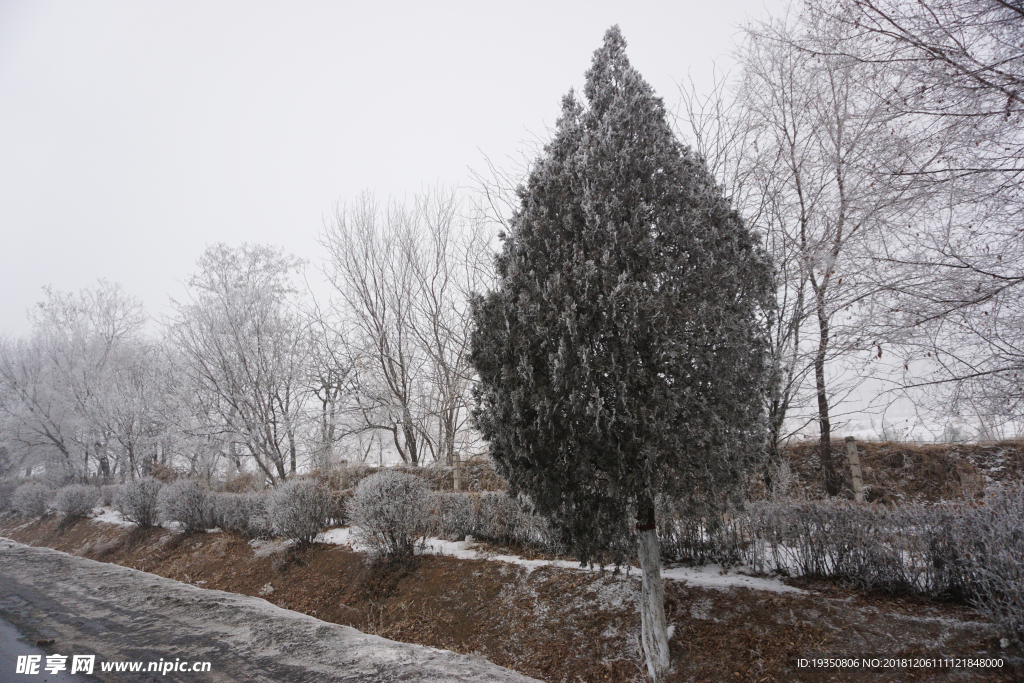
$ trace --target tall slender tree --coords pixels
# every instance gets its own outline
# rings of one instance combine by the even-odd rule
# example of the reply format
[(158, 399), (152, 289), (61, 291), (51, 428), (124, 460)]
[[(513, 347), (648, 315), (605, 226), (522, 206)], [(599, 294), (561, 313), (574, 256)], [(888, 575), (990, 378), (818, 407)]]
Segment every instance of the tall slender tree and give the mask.
[(498, 287), (473, 301), (472, 360), (478, 372), (476, 419), (499, 469), (515, 491), (527, 494), (583, 562), (624, 559), (614, 554), (624, 538), (636, 537), (642, 573), (642, 637), (650, 677), (661, 680), (670, 665), (654, 508), (660, 495), (676, 496), (708, 516), (741, 485), (755, 451), (764, 444), (763, 397), (771, 376), (765, 323), (772, 306), (772, 274), (768, 258), (723, 195), (701, 160), (674, 136), (661, 100), (628, 61), (619, 27), (610, 28), (587, 73), (583, 103), (572, 93), (565, 97), (553, 139), (533, 167), (497, 259)]

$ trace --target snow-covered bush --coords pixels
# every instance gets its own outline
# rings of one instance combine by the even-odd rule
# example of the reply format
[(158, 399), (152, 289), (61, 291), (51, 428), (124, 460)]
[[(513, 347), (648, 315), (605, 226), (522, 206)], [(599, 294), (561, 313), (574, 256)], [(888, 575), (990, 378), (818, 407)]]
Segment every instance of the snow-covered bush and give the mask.
[(239, 493), (223, 492), (212, 495), (213, 520), (215, 525), (224, 530), (237, 532), (252, 538), (267, 538), (273, 534), (268, 511), (269, 497), (264, 492), (251, 492)]
[(158, 508), (160, 518), (167, 523), (175, 521), (181, 523), (185, 531), (197, 531), (214, 526), (212, 515), (211, 497), (209, 491), (201, 482), (193, 480), (179, 480), (163, 486), (158, 496)]
[(113, 505), (114, 498), (121, 486), (114, 484), (107, 484), (100, 486), (100, 502), (103, 506), (108, 507), (114, 506)]
[(473, 533), (476, 520), (476, 516), (474, 512), (474, 501), (472, 496), (461, 492), (433, 492), (430, 498), (431, 526), (431, 533), (449, 540), (462, 540), (465, 536)]
[(963, 515), (958, 543), (965, 560), (963, 564), (967, 571), (967, 585), (972, 601), (980, 612), (999, 627), (1006, 637), (1020, 644), (1024, 644), (1024, 485), (1016, 485), (991, 489), (980, 504), (962, 506)]
[(546, 521), (531, 511), (524, 502), (503, 492), (481, 492), (478, 497), (473, 536), (504, 543), (539, 546), (552, 549), (553, 541)]
[(40, 483), (31, 482), (19, 486), (14, 492), (12, 499), (12, 506), (22, 516), (32, 518), (41, 518), (46, 514), (52, 495), (52, 489)]
[(71, 519), (84, 517), (88, 515), (98, 503), (100, 498), (100, 491), (96, 486), (78, 484), (66, 486), (58, 490), (54, 503), (54, 508), (65, 517)]
[(284, 483), (271, 496), (270, 516), (274, 530), (278, 535), (297, 540), (301, 543), (310, 543), (329, 523), (335, 508), (335, 501), (330, 491), (313, 480), (302, 480), (296, 479)]
[(430, 533), (451, 540), (459, 540), (470, 534), (476, 539), (505, 543), (531, 546), (557, 552), (562, 550), (555, 541), (546, 520), (533, 512), (526, 503), (503, 492), (457, 492), (443, 491), (430, 494)]
[(113, 505), (125, 519), (136, 524), (140, 527), (147, 528), (154, 526), (158, 519), (158, 498), (163, 485), (160, 481), (149, 476), (127, 482), (118, 488), (113, 498)]
[(952, 506), (915, 506), (893, 509), (878, 505), (856, 505), (849, 501), (771, 501), (749, 504), (741, 522), (743, 535), (751, 541), (746, 547), (745, 558), (755, 569), (838, 580), (868, 590), (889, 593), (918, 593), (936, 596), (963, 597), (967, 592), (962, 553), (956, 548), (956, 528), (961, 522), (961, 514)]
[(351, 518), (358, 527), (361, 539), (377, 553), (387, 556), (411, 555), (418, 541), (425, 535), (429, 525), (430, 493), (424, 480), (412, 474), (384, 469), (360, 481), (352, 501)]
[(0, 481), (0, 512), (4, 512), (12, 507), (13, 495), (18, 485), (15, 481), (6, 480), (4, 481)]

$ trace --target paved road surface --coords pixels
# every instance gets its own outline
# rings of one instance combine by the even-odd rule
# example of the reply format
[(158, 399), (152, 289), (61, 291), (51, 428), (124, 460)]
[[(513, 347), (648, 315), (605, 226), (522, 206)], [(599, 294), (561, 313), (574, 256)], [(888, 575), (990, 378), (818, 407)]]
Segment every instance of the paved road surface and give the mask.
[(91, 683), (98, 679), (77, 674), (71, 675), (66, 672), (48, 673), (43, 666), (39, 666), (39, 674), (33, 676), (21, 674), (17, 674), (17, 661), (19, 656), (39, 656), (41, 665), (45, 665), (45, 657), (53, 652), (47, 652), (34, 644), (35, 640), (22, 634), (15, 626), (6, 621), (0, 619), (0, 683), (25, 683), (29, 681), (36, 683)]
[[(46, 652), (71, 656), (75, 654), (96, 654), (95, 676), (100, 681), (267, 682), (338, 682), (447, 681), (523, 683), (534, 680), (477, 658), (421, 646), (398, 643), (277, 607), (263, 600), (220, 591), (207, 590), (123, 567), (93, 561), (45, 548), (34, 548), (0, 537), (0, 616), (32, 639), (54, 640)], [(100, 672), (101, 662), (156, 662), (165, 661), (210, 662), (210, 673), (184, 672), (120, 674)], [(13, 670), (0, 672), (0, 680), (42, 683), (44, 676), (13, 675)]]

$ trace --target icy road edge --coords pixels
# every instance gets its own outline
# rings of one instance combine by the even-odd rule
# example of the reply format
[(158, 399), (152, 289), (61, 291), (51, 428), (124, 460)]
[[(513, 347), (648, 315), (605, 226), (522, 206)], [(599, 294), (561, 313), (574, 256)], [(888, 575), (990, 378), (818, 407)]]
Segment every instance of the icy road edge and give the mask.
[(125, 567), (98, 562), (46, 548), (30, 547), (0, 536), (0, 615), (13, 621), (34, 624), (35, 629), (55, 636), (57, 650), (63, 647), (81, 654), (94, 653), (104, 660), (135, 660), (182, 657), (212, 662), (212, 674), (191, 674), (188, 680), (251, 681), (536, 681), (482, 659), (428, 647), (396, 642), (277, 607), (262, 599), (197, 587)]

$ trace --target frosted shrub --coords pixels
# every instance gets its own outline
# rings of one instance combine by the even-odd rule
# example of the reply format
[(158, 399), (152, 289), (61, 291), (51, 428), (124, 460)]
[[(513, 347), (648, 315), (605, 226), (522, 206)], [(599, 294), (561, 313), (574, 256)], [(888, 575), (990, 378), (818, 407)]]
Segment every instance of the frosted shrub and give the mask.
[(416, 544), (426, 533), (429, 521), (430, 492), (425, 482), (415, 475), (385, 469), (360, 481), (353, 498), (351, 515), (354, 523), (358, 525), (360, 538), (377, 553), (392, 557), (412, 554)]
[(771, 478), (772, 484), (770, 494), (771, 499), (777, 501), (782, 500), (788, 497), (792, 488), (794, 479), (792, 471), (786, 459), (781, 459), (771, 467)]
[(968, 587), (973, 602), (981, 613), (998, 626), (1005, 636), (1019, 644), (1024, 644), (1024, 486), (1017, 484), (991, 490), (980, 504), (962, 507), (964, 520), (960, 527), (959, 546), (964, 555)]
[(213, 523), (223, 530), (233, 531), (252, 538), (268, 538), (273, 534), (268, 511), (269, 498), (267, 494), (259, 492), (231, 493), (225, 492), (212, 495)]
[(839, 580), (864, 589), (893, 594), (914, 593), (948, 597), (962, 597), (966, 593), (963, 560), (954, 541), (961, 516), (950, 506), (891, 508), (857, 505), (844, 501), (818, 501), (814, 502), (772, 501), (750, 504), (743, 519), (744, 531), (753, 541), (746, 549), (746, 558), (756, 569)]
[(969, 592), (966, 582), (965, 559), (956, 542), (962, 522), (962, 513), (959, 506), (944, 504), (932, 507), (914, 506), (899, 509), (890, 513), (893, 519), (899, 519), (899, 543), (908, 576), (918, 590), (931, 596), (958, 599), (964, 598)]
[(243, 505), (242, 494), (234, 492), (218, 492), (211, 494), (212, 520), (216, 527), (226, 531), (232, 531), (243, 533), (247, 525), (247, 515)]
[(0, 512), (4, 512), (12, 507), (13, 494), (17, 487), (17, 483), (10, 481), (0, 481)]
[(158, 497), (158, 508), (160, 518), (167, 523), (175, 521), (181, 523), (185, 531), (198, 531), (213, 526), (211, 499), (209, 491), (199, 481), (189, 480), (178, 480), (163, 487), (160, 491)]
[(844, 501), (803, 502), (777, 501), (750, 504), (741, 522), (753, 541), (747, 548), (745, 557), (756, 569), (839, 580), (870, 590), (889, 593), (917, 593), (940, 597), (967, 598), (1010, 639), (1024, 644), (1024, 487), (1018, 485), (993, 490), (979, 503), (914, 506), (896, 509), (852, 504)]
[(351, 504), (351, 499), (354, 494), (354, 489), (348, 489), (341, 491), (333, 490), (329, 490), (332, 502), (330, 518), (334, 525), (343, 525), (348, 523), (349, 515), (349, 511)]
[(503, 492), (466, 493), (462, 492), (436, 492), (430, 495), (431, 533), (450, 540), (459, 540), (470, 534), (477, 539), (512, 544), (527, 545), (557, 552), (562, 550), (553, 539), (547, 522), (532, 511), (526, 503)]
[(121, 486), (113, 484), (106, 484), (101, 486), (100, 487), (100, 504), (106, 507), (112, 507), (114, 499)]
[(153, 526), (157, 523), (158, 515), (158, 499), (162, 486), (161, 482), (151, 477), (146, 477), (130, 481), (119, 487), (113, 498), (113, 505), (125, 519), (136, 524), (142, 528), (148, 528)]
[(12, 506), (22, 516), (30, 518), (41, 518), (46, 514), (52, 493), (50, 488), (42, 484), (33, 482), (21, 485), (15, 490), (12, 499)]
[[(699, 499), (685, 502), (660, 496), (656, 503), (656, 518), (661, 554), (665, 561), (694, 563), (700, 565), (711, 562), (729, 566), (740, 561), (746, 536), (734, 509), (726, 513), (719, 501), (710, 502)], [(622, 544), (627, 554), (636, 543), (634, 538)]]
[(479, 494), (474, 527), (474, 536), (505, 543), (536, 546), (551, 548), (553, 543), (546, 521), (532, 512), (522, 501), (503, 492), (484, 492)]
[(328, 524), (334, 510), (334, 499), (329, 490), (313, 480), (292, 480), (283, 484), (271, 495), (270, 516), (274, 530), (280, 536), (295, 539), (304, 544), (310, 543)]
[(430, 500), (431, 518), (431, 533), (449, 540), (462, 540), (465, 536), (473, 533), (475, 524), (474, 505), (470, 495), (459, 492), (436, 492), (431, 494)]
[(58, 491), (55, 498), (55, 508), (66, 518), (73, 519), (87, 516), (97, 504), (100, 498), (100, 492), (98, 487), (80, 484), (65, 486)]
[(834, 579), (866, 589), (890, 593), (906, 593), (918, 590), (914, 567), (904, 564), (904, 553), (911, 550), (917, 540), (914, 531), (907, 526), (905, 516), (882, 507), (863, 507), (844, 501), (820, 501), (799, 503), (776, 502), (751, 505), (752, 523), (751, 536), (767, 542), (766, 557), (753, 559), (752, 565), (759, 566), (765, 559), (769, 569), (799, 575)]

